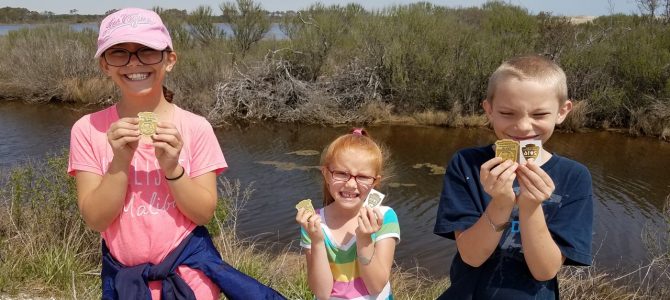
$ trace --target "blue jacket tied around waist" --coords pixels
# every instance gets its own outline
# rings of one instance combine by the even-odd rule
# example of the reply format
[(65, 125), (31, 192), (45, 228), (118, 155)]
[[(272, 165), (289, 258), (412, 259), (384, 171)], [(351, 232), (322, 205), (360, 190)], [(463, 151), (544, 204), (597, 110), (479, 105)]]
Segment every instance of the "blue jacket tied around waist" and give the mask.
[(241, 272), (224, 262), (214, 246), (206, 228), (198, 225), (190, 235), (186, 238), (158, 265), (153, 265), (148, 263), (130, 267), (125, 266), (118, 262), (110, 253), (104, 241), (102, 243), (102, 299), (106, 300), (129, 299), (151, 299), (151, 294), (147, 282), (159, 280), (162, 282), (161, 299), (168, 300), (184, 299), (195, 300), (195, 295), (191, 289), (186, 283), (175, 271), (178, 266), (185, 265), (193, 269), (200, 270), (218, 286), (228, 299), (234, 300), (261, 299), (286, 299), (281, 294)]

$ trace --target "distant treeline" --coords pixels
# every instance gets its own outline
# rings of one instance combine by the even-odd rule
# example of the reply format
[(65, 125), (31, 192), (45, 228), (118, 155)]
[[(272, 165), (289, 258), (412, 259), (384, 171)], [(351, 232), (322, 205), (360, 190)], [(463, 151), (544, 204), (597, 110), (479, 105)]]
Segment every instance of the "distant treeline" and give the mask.
[[(117, 9), (109, 10), (102, 15), (90, 14), (79, 14), (79, 10), (74, 8), (69, 10), (69, 14), (56, 14), (50, 11), (32, 11), (25, 8), (13, 7), (2, 7), (0, 10), (0, 24), (24, 24), (29, 23), (34, 24), (57, 23), (84, 23), (99, 22), (105, 16), (117, 11)], [(168, 14), (185, 20), (189, 14), (187, 10), (171, 9), (165, 9), (164, 12)], [(295, 11), (278, 12), (272, 12), (264, 11), (268, 18), (278, 20), (278, 17), (288, 14), (295, 14)], [(224, 22), (224, 15), (213, 15), (214, 20), (218, 23)]]
[(77, 14), (78, 10), (76, 9), (72, 9), (69, 14), (56, 14), (50, 11), (45, 11), (41, 12), (31, 11), (25, 8), (4, 7), (0, 9), (0, 24), (13, 24), (20, 23), (18, 24), (31, 23), (57, 23), (61, 22), (66, 23), (80, 23), (95, 22), (99, 20), (102, 16), (94, 15), (83, 15)]
[[(178, 103), (206, 116), (216, 124), (238, 119), (292, 121), (327, 123), (392, 121), (403, 115), (423, 123), (453, 126), (469, 125), (469, 117), (481, 115), (480, 101), (484, 98), (488, 76), (501, 62), (513, 56), (532, 53), (546, 55), (559, 63), (568, 74), (569, 96), (577, 102), (577, 108), (564, 128), (625, 128), (634, 133), (670, 138), (670, 29), (665, 18), (648, 15), (610, 15), (579, 24), (568, 18), (544, 13), (530, 14), (526, 9), (500, 2), (492, 2), (473, 8), (451, 8), (424, 3), (396, 6), (370, 12), (357, 4), (327, 6), (316, 4), (296, 13), (282, 16), (277, 22), (289, 38), (285, 40), (260, 39), (271, 22), (260, 5), (249, 0), (239, 0), (235, 3), (225, 3), (215, 12), (209, 7), (200, 7), (184, 16), (170, 10), (156, 8), (170, 29), (180, 61), (169, 77), (169, 87), (177, 92)], [(67, 27), (43, 27), (13, 32), (0, 40), (0, 98), (44, 101), (103, 102), (115, 97), (111, 83), (104, 78), (90, 59), (95, 47), (95, 32), (72, 33)], [(214, 25), (220, 17), (233, 28), (234, 36), (226, 36)], [(436, 111), (447, 113), (435, 116)]]

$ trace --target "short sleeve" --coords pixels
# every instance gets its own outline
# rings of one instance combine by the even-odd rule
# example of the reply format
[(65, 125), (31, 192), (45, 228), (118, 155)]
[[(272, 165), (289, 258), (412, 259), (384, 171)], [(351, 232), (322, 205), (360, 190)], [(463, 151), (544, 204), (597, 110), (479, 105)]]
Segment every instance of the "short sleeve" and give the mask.
[(457, 152), (448, 165), (444, 178), (443, 186), (438, 207), (434, 232), (436, 234), (451, 239), (455, 239), (454, 231), (464, 231), (473, 225), (481, 217), (482, 209), (480, 202), (476, 201), (473, 193), (477, 192), (479, 174), (471, 168), (461, 154)]
[(379, 241), (386, 238), (395, 238), (399, 243), (400, 239), (400, 229), (397, 215), (393, 209), (389, 207), (385, 207), (386, 211), (385, 210), (381, 228), (374, 234), (374, 240)]
[(213, 171), (218, 175), (228, 167), (222, 151), (212, 127), (204, 118), (202, 118), (197, 129), (192, 132), (193, 136), (191, 140), (192, 145), (191, 148), (192, 157), (190, 175), (192, 177), (196, 177), (209, 172)]
[(560, 208), (556, 214), (549, 222), (548, 226), (554, 240), (566, 258), (565, 265), (591, 265), (592, 261), (592, 233), (594, 213), (593, 206), (592, 183), (591, 175), (585, 167), (580, 165), (582, 169), (578, 176), (574, 176), (572, 181), (569, 182), (572, 190), (571, 197), (564, 197)]
[(311, 247), (311, 240), (307, 233), (301, 225), (300, 227), (300, 246), (304, 248), (310, 249)]
[(72, 176), (76, 176), (76, 171), (85, 171), (94, 173), (100, 175), (104, 174), (101, 163), (94, 155), (92, 129), (92, 125), (90, 119), (90, 115), (86, 115), (77, 121), (73, 126), (71, 130), (70, 145), (68, 168), (68, 174)]

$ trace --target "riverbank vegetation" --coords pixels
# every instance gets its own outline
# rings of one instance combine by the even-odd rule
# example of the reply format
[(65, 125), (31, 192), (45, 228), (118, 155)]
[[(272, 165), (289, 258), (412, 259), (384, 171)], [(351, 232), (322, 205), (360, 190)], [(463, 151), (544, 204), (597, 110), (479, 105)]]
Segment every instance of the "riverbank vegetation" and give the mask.
[[(523, 8), (500, 2), (490, 2), (479, 7), (451, 8), (424, 3), (395, 6), (369, 12), (356, 4), (325, 6), (317, 3), (295, 14), (286, 14), (278, 23), (287, 39), (255, 39), (253, 33), (267, 30), (267, 15), (256, 14), (262, 7), (249, 0), (240, 0), (214, 9), (203, 6), (184, 16), (169, 9), (156, 8), (170, 29), (180, 61), (168, 79), (168, 86), (177, 93), (176, 103), (205, 116), (213, 123), (219, 125), (238, 120), (256, 121), (270, 119), (284, 122), (341, 123), (408, 122), (446, 126), (480, 126), (485, 123), (480, 105), (489, 75), (502, 61), (516, 55), (534, 53), (546, 55), (561, 64), (568, 75), (569, 95), (578, 105), (563, 128), (568, 130), (587, 128), (623, 128), (631, 133), (670, 139), (670, 29), (666, 19), (645, 15), (614, 15), (598, 17), (588, 22), (571, 22), (571, 18), (542, 13), (535, 15)], [(104, 78), (93, 59), (96, 35), (94, 31), (71, 32), (68, 26), (54, 25), (13, 31), (0, 38), (0, 98), (39, 102), (60, 101), (87, 104), (107, 104), (116, 98), (111, 81)], [(238, 35), (229, 36), (212, 24), (221, 19), (230, 24)]]
[[(75, 180), (66, 174), (67, 153), (52, 154), (42, 161), (26, 163), (10, 170), (0, 177), (0, 270), (0, 297), (18, 294), (33, 296), (79, 299), (94, 299), (100, 297), (100, 235), (86, 228), (76, 206)], [(207, 226), (219, 251), (227, 262), (244, 272), (279, 291), (290, 299), (311, 299), (306, 277), (304, 259), (295, 245), (282, 246), (273, 241), (247, 239), (236, 234), (237, 217), (248, 201), (253, 201), (253, 185), (242, 186), (239, 182), (221, 178), (219, 185), (219, 202), (214, 219)], [(670, 264), (667, 232), (670, 228), (670, 218), (667, 227), (647, 234), (654, 247), (652, 262), (628, 273), (608, 273), (597, 267), (564, 267), (559, 275), (562, 299), (667, 299), (670, 295), (667, 283)], [(396, 266), (392, 271), (391, 283), (397, 299), (435, 299), (449, 284), (448, 278), (432, 278), (418, 266), (414, 269), (402, 269)]]
[[(32, 296), (78, 299), (100, 299), (100, 235), (87, 228), (78, 212), (74, 179), (66, 174), (68, 153), (51, 154), (45, 161), (27, 163), (16, 167), (0, 177), (0, 270), (0, 297), (17, 294)], [(219, 180), (219, 201), (214, 219), (207, 225), (215, 244), (225, 261), (251, 276), (279, 291), (289, 299), (311, 299), (305, 272), (306, 268), (304, 259), (297, 249), (297, 245), (278, 246), (276, 242), (245, 239), (236, 234), (237, 217), (253, 194), (252, 186), (243, 186), (237, 181), (230, 181), (224, 177)], [(394, 289), (401, 299), (435, 299), (448, 284), (448, 279), (432, 279), (419, 269), (405, 270), (395, 267), (393, 273)], [(269, 249), (277, 249), (273, 253)]]

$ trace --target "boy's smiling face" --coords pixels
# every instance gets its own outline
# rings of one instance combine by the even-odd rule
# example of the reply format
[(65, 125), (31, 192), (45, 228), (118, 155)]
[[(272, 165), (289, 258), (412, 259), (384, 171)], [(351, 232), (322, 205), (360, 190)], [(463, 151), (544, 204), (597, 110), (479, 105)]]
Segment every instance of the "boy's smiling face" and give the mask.
[(536, 139), (542, 140), (543, 144), (550, 138), (556, 125), (562, 123), (572, 107), (572, 103), (568, 100), (561, 104), (556, 93), (556, 89), (551, 85), (532, 80), (521, 80), (514, 78), (509, 78), (499, 84), (494, 93), (494, 99), (488, 99), (483, 102), (483, 107), (498, 139), (511, 139), (519, 141), (523, 140)]

